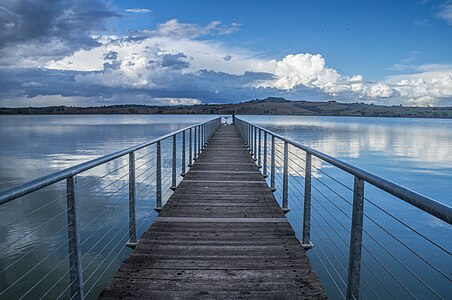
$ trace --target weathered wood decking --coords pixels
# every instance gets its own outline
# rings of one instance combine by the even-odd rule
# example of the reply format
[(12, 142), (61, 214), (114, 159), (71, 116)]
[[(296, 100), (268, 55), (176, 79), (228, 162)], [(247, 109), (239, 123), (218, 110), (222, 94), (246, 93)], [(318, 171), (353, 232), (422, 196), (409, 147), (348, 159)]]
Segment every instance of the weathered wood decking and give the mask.
[(271, 299), (326, 299), (324, 291), (291, 227), (245, 146), (234, 126), (221, 126), (213, 138), (178, 187), (148, 231), (143, 235), (136, 248), (101, 294), (100, 299), (236, 299), (240, 298)]

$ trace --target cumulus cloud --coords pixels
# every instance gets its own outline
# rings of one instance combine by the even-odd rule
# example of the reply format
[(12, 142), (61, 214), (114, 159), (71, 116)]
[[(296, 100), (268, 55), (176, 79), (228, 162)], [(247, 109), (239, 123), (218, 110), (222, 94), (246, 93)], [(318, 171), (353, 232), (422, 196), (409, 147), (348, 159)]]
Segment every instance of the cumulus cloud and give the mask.
[(446, 66), (441, 66), (427, 65), (418, 67), (418, 69), (423, 71), (414, 74), (393, 76), (389, 77), (387, 81), (400, 98), (404, 99), (407, 104), (420, 106), (441, 104), (442, 100), (452, 99), (452, 65), (449, 70)]
[(376, 98), (388, 98), (394, 96), (394, 90), (389, 86), (385, 84), (378, 83), (370, 86), (370, 89), (368, 93), (369, 97)]
[(274, 74), (275, 78), (271, 80), (258, 83), (258, 87), (268, 87), (286, 90), (290, 90), (300, 86), (304, 86), (310, 88), (317, 88), (333, 95), (340, 93), (351, 92), (359, 92), (362, 88), (363, 77), (359, 75), (351, 76), (351, 77), (342, 75), (335, 70), (326, 66), (325, 59), (319, 54), (312, 54), (307, 53), (303, 54), (289, 55), (280, 60), (272, 60), (267, 63), (263, 69), (270, 73)]
[[(297, 99), (322, 100), (334, 98), (344, 101), (369, 101), (383, 103), (396, 102), (413, 105), (440, 104), (452, 101), (452, 67), (443, 65), (410, 66), (410, 74), (389, 77), (381, 82), (368, 82), (360, 75), (347, 75), (329, 66), (321, 54), (302, 53), (290, 54), (280, 58), (269, 58), (248, 50), (227, 45), (212, 37), (231, 33), (241, 28), (237, 22), (227, 26), (218, 21), (213, 21), (204, 26), (179, 22), (176, 18), (156, 26), (153, 30), (144, 30), (122, 35), (103, 34), (89, 31), (89, 26), (79, 32), (80, 40), (64, 39), (62, 29), (43, 34), (36, 34), (23, 41), (19, 38), (14, 42), (7, 41), (6, 46), (0, 49), (0, 76), (7, 79), (0, 82), (0, 97), (2, 105), (8, 99), (25, 98), (34, 103), (40, 99), (44, 103), (53, 103), (57, 97), (62, 97), (62, 104), (78, 100), (84, 103), (112, 104), (120, 103), (167, 104), (197, 104), (201, 102), (233, 102), (275, 95)], [(107, 6), (99, 5), (98, 9), (105, 12), (105, 19), (115, 15)], [(2, 26), (11, 27), (9, 18)], [(88, 15), (94, 15), (93, 11), (87, 10)], [(75, 34), (68, 29), (69, 36)], [(85, 3), (79, 0), (72, 3)]]

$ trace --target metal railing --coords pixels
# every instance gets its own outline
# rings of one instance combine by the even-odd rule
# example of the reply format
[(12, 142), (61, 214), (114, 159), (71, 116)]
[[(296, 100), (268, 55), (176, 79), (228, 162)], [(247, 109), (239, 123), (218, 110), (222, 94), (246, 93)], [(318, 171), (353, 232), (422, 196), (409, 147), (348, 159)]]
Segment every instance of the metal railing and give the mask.
[[(121, 262), (128, 255), (126, 245), (132, 248), (136, 246), (140, 235), (150, 223), (152, 211), (151, 202), (155, 203), (154, 211), (159, 212), (181, 179), (197, 157), (220, 125), (220, 117), (206, 122), (187, 127), (136, 146), (126, 149), (83, 163), (0, 192), (0, 207), (5, 213), (8, 209), (16, 210), (15, 204), (31, 201), (43, 201), (18, 218), (0, 227), (0, 236), (7, 237), (10, 232), (18, 233), (18, 237), (9, 242), (0, 244), (0, 254), (8, 250), (12, 257), (5, 263), (0, 260), (0, 299), (47, 298), (69, 298), (74, 299), (95, 298), (109, 278), (115, 273)], [(20, 223), (45, 211), (52, 217), (37, 215), (43, 221), (33, 229), (27, 228), (27, 232), (20, 232)], [(114, 226), (115, 222), (108, 223), (110, 219), (124, 220), (122, 227)], [(46, 232), (43, 237), (35, 238), (43, 228), (47, 228), (51, 233)], [(48, 198), (55, 190), (63, 193), (52, 200)], [(27, 197), (39, 193), (46, 189), (45, 197)], [(140, 216), (141, 224), (137, 223), (137, 215)], [(85, 175), (90, 172), (98, 173)]]
[[(452, 291), (452, 252), (450, 248), (450, 239), (452, 231), (452, 208), (439, 202), (289, 139), (271, 131), (235, 117), (235, 123), (254, 160), (261, 167), (264, 178), (270, 176), (267, 180), (276, 197), (305, 249), (311, 249), (307, 254), (331, 298), (363, 299), (412, 298), (426, 299), (434, 297), (442, 299), (449, 297)], [(405, 205), (403, 209), (430, 222), (438, 222), (438, 228), (449, 242), (443, 240), (439, 242), (423, 233), (422, 229), (410, 224), (410, 217), (397, 215), (390, 209), (399, 203)], [(378, 195), (379, 201), (372, 200), (370, 195)], [(449, 247), (441, 245), (445, 242)], [(366, 195), (364, 190), (366, 184)]]

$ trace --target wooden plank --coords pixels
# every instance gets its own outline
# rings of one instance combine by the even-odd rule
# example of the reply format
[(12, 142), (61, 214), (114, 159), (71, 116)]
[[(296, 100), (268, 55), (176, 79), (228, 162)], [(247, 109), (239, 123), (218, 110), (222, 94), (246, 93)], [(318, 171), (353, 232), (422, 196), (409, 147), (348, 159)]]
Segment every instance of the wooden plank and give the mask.
[(234, 126), (221, 126), (169, 199), (157, 218), (141, 238), (137, 246), (102, 293), (99, 299), (326, 299), (326, 295), (317, 276), (310, 266), (309, 261), (294, 232)]

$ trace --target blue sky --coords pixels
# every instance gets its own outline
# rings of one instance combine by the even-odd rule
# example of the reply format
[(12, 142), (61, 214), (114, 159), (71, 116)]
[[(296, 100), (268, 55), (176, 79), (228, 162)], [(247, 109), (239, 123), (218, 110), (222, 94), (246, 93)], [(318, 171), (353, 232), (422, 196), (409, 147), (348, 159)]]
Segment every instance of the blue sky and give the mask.
[(7, 0), (0, 5), (0, 106), (103, 105), (128, 103), (147, 104), (182, 104), (235, 102), (271, 96), (280, 96), (296, 100), (334, 100), (346, 102), (368, 102), (381, 104), (428, 105), (452, 105), (452, 1), (200, 1), (137, 1), (63, 0), (52, 3), (36, 0)]

